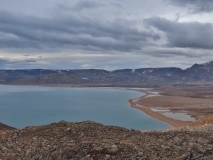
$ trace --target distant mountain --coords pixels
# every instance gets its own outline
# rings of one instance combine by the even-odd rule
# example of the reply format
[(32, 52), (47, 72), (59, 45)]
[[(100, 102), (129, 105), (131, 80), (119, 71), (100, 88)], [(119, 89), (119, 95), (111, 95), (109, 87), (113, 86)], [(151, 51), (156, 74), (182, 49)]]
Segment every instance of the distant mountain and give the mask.
[(75, 70), (73, 71), (78, 77), (85, 78), (90, 81), (94, 83), (103, 84), (130, 84), (135, 83), (133, 84), (140, 83), (147, 83), (156, 81), (161, 82), (159, 81), (164, 81), (171, 80), (170, 75), (174, 72), (182, 70), (178, 68), (145, 68), (143, 69), (126, 69), (110, 71), (102, 70), (90, 70), (92, 69), (86, 70)]
[(213, 82), (213, 61), (211, 62), (210, 62), (202, 64), (195, 64), (191, 67), (185, 70), (181, 70), (177, 72), (172, 73), (171, 77), (177, 78), (178, 81), (185, 82)]
[(0, 83), (3, 84), (133, 84), (156, 83), (179, 83), (202, 82), (213, 82), (213, 62), (209, 62), (204, 64), (195, 64), (191, 67), (185, 70), (178, 68), (173, 67), (167, 68), (152, 68), (130, 69), (125, 69), (110, 71), (105, 70), (101, 69), (87, 69), (65, 70), (46, 70), (42, 69), (20, 70), (0, 70)]
[[(8, 76), (4, 77), (0, 77), (0, 83), (5, 84), (81, 84), (88, 83), (88, 80), (83, 80), (85, 79), (80, 78), (73, 74), (61, 73), (56, 73), (52, 74), (48, 74), (39, 76), (27, 76), (25, 75), (24, 77), (20, 76), (11, 76), (13, 77)], [(19, 73), (16, 74), (19, 75)], [(48, 72), (47, 70), (46, 72)]]

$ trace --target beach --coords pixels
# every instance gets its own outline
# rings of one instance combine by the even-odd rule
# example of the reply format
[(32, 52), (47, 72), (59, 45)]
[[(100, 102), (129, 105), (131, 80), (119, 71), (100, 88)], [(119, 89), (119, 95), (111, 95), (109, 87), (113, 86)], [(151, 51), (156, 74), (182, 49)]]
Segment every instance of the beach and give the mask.
[[(138, 105), (134, 100), (135, 99), (129, 99), (128, 102), (130, 103), (131, 107), (138, 109), (148, 115), (154, 118), (164, 122), (174, 127), (178, 127), (187, 126), (191, 124), (193, 122), (189, 121), (182, 121), (178, 120), (168, 117), (167, 117), (162, 114), (158, 112), (152, 111), (151, 109), (139, 106)], [(152, 95), (152, 93), (144, 91), (145, 95), (140, 97), (141, 98), (137, 98), (140, 99), (138, 100), (146, 98), (148, 96), (154, 97), (150, 95)]]
[(130, 102), (131, 107), (138, 109), (148, 115), (154, 118), (169, 124), (174, 127), (179, 127), (186, 126), (190, 125), (193, 121), (189, 120), (179, 120), (172, 117), (165, 116), (161, 111), (165, 111), (165, 110), (171, 113), (181, 113), (185, 114), (191, 118), (192, 120), (194, 117), (194, 121), (212, 112), (213, 112), (213, 100), (210, 98), (201, 98), (203, 97), (195, 98), (183, 96), (168, 96), (156, 94), (148, 91), (142, 91), (144, 90), (140, 91), (146, 94), (136, 99), (129, 99), (129, 104)]

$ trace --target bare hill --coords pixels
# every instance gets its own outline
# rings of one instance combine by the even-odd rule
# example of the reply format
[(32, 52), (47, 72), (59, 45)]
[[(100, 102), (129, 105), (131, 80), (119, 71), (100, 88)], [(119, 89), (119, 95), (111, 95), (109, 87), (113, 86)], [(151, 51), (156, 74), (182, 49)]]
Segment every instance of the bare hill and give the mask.
[(124, 128), (112, 126), (105, 126), (101, 124), (89, 121), (72, 123), (62, 121), (58, 123), (53, 123), (48, 125), (35, 127), (27, 127), (24, 129), (20, 129), (8, 132), (0, 140), (0, 159), (52, 159), (54, 160), (59, 159), (66, 160), (70, 159), (77, 160), (117, 160), (130, 159), (134, 160), (141, 159), (154, 159), (158, 160), (167, 159), (181, 160), (190, 159), (197, 159), (208, 160), (213, 158), (213, 145), (212, 126), (205, 127), (172, 129), (161, 131), (145, 131), (129, 130)]

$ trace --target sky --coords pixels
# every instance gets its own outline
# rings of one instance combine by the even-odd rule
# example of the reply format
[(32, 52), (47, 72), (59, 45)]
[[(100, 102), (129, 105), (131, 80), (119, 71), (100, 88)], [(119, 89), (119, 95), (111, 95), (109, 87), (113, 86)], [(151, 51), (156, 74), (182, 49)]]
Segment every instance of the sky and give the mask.
[(40, 68), (45, 69), (76, 69), (99, 68), (109, 70), (131, 68), (131, 69), (157, 67), (178, 67), (184, 69), (189, 67), (195, 63), (204, 63), (213, 60), (213, 0), (111, 0), (104, 1), (96, 0), (38, 0), (34, 1), (24, 0), (0, 0), (0, 69), (36, 69)]

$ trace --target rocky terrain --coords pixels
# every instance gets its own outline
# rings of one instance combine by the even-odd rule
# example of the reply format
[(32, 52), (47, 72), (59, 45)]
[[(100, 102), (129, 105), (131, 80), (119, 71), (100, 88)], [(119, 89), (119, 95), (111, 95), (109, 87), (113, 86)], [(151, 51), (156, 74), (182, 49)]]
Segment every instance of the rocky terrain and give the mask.
[(4, 124), (0, 122), (0, 130), (2, 131), (7, 130), (11, 130), (16, 129), (12, 127)]
[(194, 123), (190, 125), (192, 126), (204, 126), (211, 125), (213, 122), (213, 113), (212, 113), (208, 115), (202, 118), (201, 118)]
[(4, 137), (4, 135), (8, 132), (12, 130), (14, 130), (16, 129), (12, 127), (4, 124), (0, 122), (0, 138)]
[(136, 160), (152, 160), (156, 159), (163, 160), (193, 160), (197, 159), (208, 160), (213, 159), (213, 125), (210, 123), (203, 125), (197, 125), (193, 127), (172, 128), (170, 129), (159, 131), (149, 131), (129, 130), (124, 128), (113, 126), (107, 126), (97, 123), (89, 121), (71, 123), (69, 122), (62, 121), (43, 126), (29, 127), (9, 131), (0, 138), (0, 159), (3, 160), (23, 159), (44, 160), (42, 159), (51, 160), (59, 160), (57, 159), (68, 160), (70, 159), (75, 160), (121, 160), (129, 159)]
[(0, 70), (0, 84), (100, 84), (133, 84), (156, 84), (179, 83), (200, 83), (213, 82), (213, 61), (208, 63), (202, 64), (196, 64), (191, 67), (184, 70), (177, 68), (173, 67), (163, 68), (149, 68), (131, 69), (127, 69), (115, 70), (109, 71), (101, 69), (89, 69), (55, 70), (34, 69), (24, 70)]

